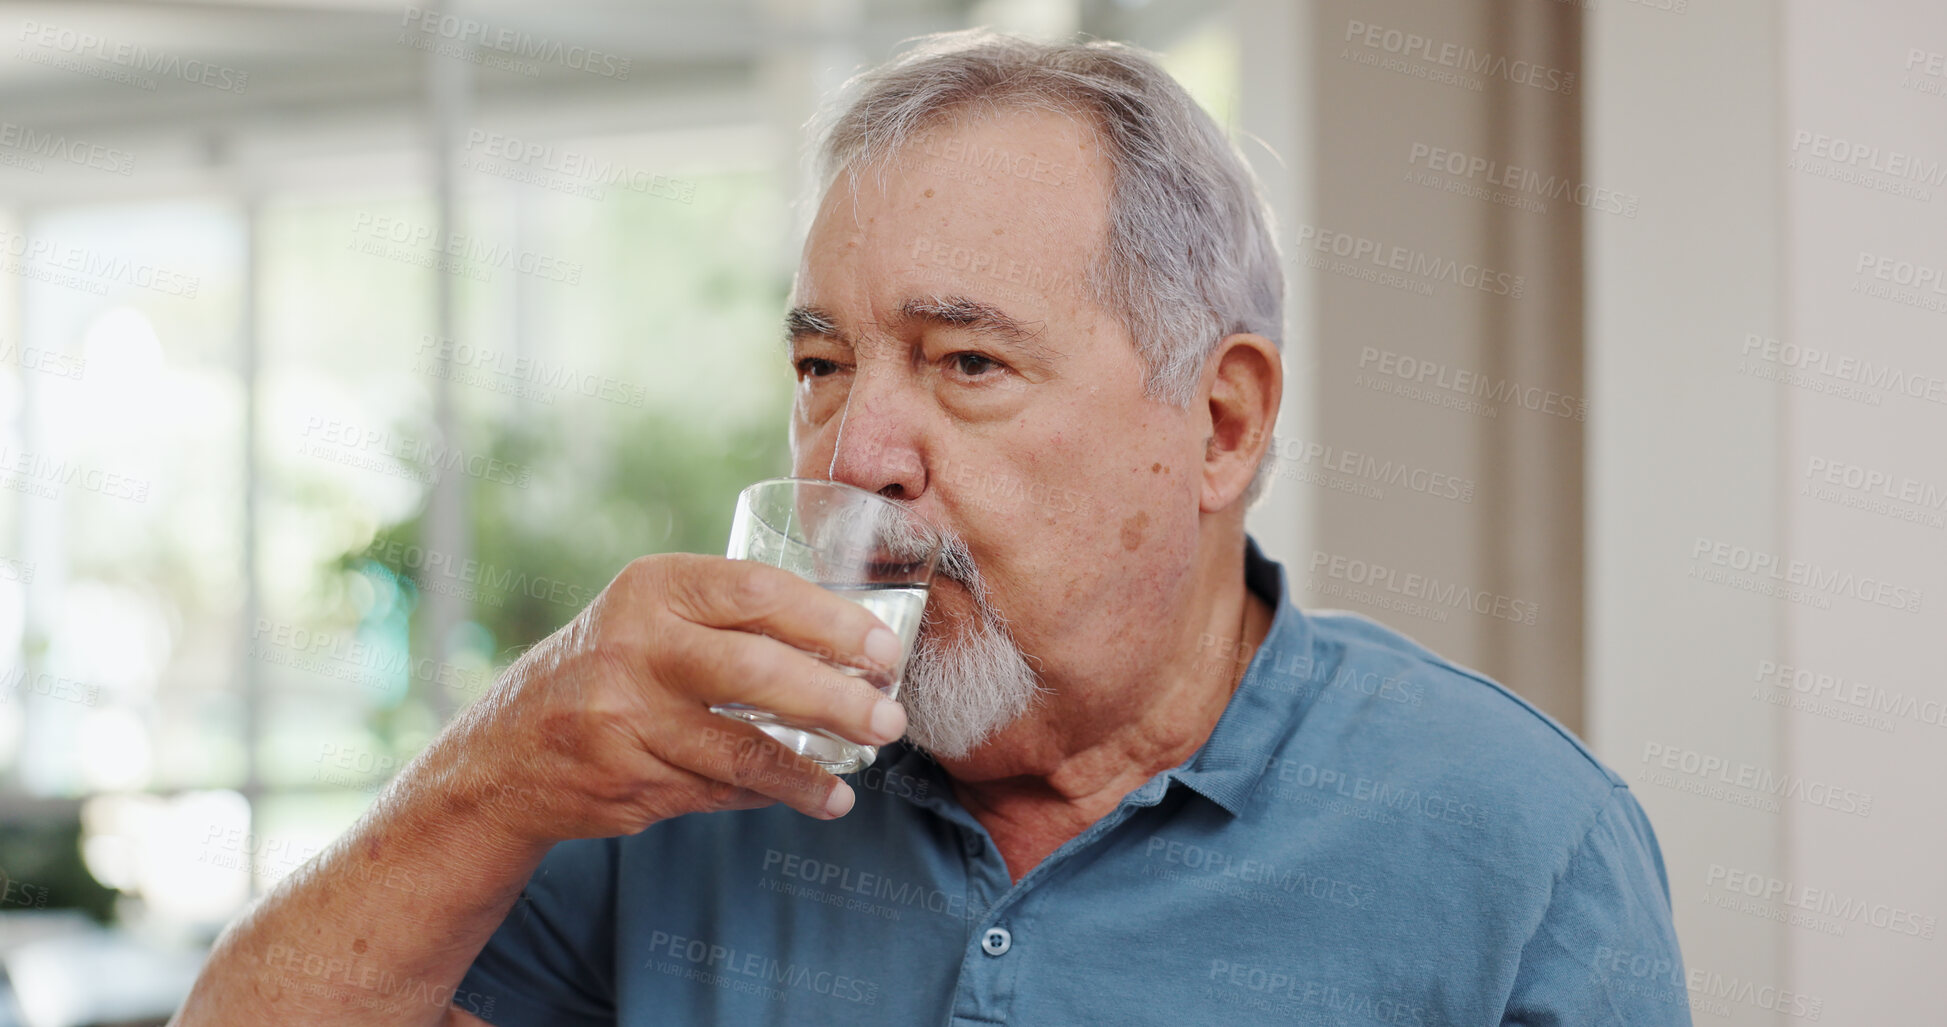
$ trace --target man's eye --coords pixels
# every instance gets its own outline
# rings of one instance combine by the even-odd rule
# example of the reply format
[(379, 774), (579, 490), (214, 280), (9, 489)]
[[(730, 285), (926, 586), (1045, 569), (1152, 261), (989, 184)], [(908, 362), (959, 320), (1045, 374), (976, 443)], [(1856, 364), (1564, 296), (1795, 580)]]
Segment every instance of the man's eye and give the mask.
[(815, 377), (824, 377), (834, 373), (838, 370), (838, 365), (829, 359), (814, 357), (806, 357), (797, 361), (795, 365), (798, 374), (801, 378), (807, 375)]
[(998, 361), (977, 352), (966, 351), (951, 355), (949, 359), (960, 373), (968, 377), (979, 377), (988, 371), (1001, 366)]

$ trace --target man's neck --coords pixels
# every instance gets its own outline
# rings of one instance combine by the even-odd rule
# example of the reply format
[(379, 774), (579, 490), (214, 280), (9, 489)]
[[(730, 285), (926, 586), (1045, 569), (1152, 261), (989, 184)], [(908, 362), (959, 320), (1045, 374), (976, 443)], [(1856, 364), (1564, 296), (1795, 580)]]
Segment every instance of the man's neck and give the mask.
[(1186, 640), (1133, 679), (1116, 682), (1044, 680), (1050, 691), (1046, 700), (965, 758), (938, 760), (951, 777), (956, 798), (998, 838), (1014, 835), (1024, 855), (1051, 849), (1085, 829), (1153, 775), (1182, 763), (1207, 739), (1234, 692), (1249, 656), (1267, 634), (1274, 610), (1246, 587), (1240, 564), (1226, 562), (1232, 570), (1185, 621), (1197, 629), (1180, 634)]

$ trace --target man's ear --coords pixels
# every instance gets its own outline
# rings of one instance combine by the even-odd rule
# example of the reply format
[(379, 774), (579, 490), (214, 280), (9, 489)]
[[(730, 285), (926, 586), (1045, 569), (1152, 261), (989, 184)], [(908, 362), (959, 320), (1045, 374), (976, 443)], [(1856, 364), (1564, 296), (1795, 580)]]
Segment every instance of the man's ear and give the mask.
[(1207, 513), (1221, 511), (1240, 499), (1247, 489), (1271, 440), (1280, 408), (1282, 389), (1282, 360), (1276, 346), (1260, 334), (1240, 333), (1223, 338), (1207, 365), (1199, 393), (1208, 415), (1200, 509)]

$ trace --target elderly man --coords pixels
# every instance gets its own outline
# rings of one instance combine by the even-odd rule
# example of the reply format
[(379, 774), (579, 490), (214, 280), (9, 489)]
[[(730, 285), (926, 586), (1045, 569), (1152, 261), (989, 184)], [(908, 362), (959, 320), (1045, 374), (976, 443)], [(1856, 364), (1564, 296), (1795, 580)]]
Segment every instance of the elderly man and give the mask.
[[(185, 1024), (1194, 1024), (1274, 1021), (1404, 1024), (1684, 1024), (1689, 1016), (1663, 867), (1649, 824), (1624, 784), (1559, 726), (1499, 686), (1361, 618), (1298, 611), (1283, 573), (1243, 533), (1244, 510), (1260, 487), (1281, 392), (1279, 258), (1249, 172), (1216, 125), (1146, 56), (1116, 44), (1053, 45), (968, 33), (933, 39), (861, 79), (825, 131), (821, 203), (807, 241), (786, 328), (797, 385), (790, 428), (795, 475), (842, 480), (907, 504), (949, 539), (899, 703), (816, 657), (868, 668), (898, 659), (896, 640), (860, 607), (779, 570), (709, 556), (665, 555), (636, 560), (574, 621), (531, 651), (412, 764), (349, 834), (226, 933), (178, 1022)], [(848, 784), (709, 706), (745, 701), (886, 749)]]

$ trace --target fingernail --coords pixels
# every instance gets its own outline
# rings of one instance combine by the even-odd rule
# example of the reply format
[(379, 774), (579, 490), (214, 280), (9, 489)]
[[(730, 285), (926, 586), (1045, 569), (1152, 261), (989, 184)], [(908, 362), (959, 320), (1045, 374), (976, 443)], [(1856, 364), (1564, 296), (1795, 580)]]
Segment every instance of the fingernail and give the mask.
[(887, 669), (893, 668), (900, 658), (902, 648), (897, 636), (887, 628), (875, 627), (868, 633), (864, 646), (865, 653), (869, 659)]
[(853, 806), (855, 802), (855, 795), (851, 787), (841, 780), (829, 796), (826, 806), (826, 811), (829, 817), (836, 818), (844, 816)]
[(884, 742), (891, 742), (903, 734), (906, 726), (907, 718), (902, 707), (896, 700), (879, 700), (870, 716), (870, 727), (874, 735)]

